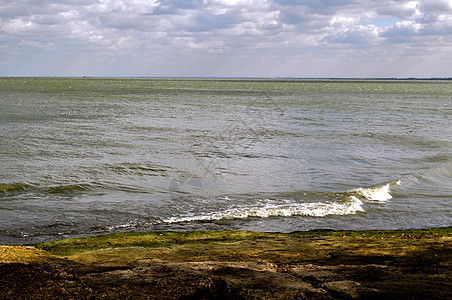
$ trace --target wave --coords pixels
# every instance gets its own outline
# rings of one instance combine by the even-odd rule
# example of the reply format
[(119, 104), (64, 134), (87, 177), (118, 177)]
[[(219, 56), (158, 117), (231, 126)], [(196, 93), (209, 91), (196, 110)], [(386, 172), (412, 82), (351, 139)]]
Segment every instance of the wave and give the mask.
[(359, 196), (371, 201), (379, 201), (383, 202), (392, 199), (392, 195), (390, 193), (392, 187), (401, 184), (401, 180), (396, 180), (398, 181), (393, 181), (382, 186), (377, 186), (365, 188), (360, 188), (352, 190), (349, 192), (355, 193)]
[(5, 193), (12, 192), (16, 191), (25, 190), (29, 187), (29, 185), (24, 183), (0, 183), (0, 193)]
[[(343, 192), (333, 193), (319, 193), (324, 199), (339, 198), (338, 200), (334, 201), (302, 202), (295, 200), (279, 199), (255, 199), (252, 204), (235, 205), (235, 207), (218, 210), (208, 213), (197, 214), (193, 212), (180, 215), (164, 219), (164, 223), (194, 222), (197, 221), (213, 221), (239, 219), (281, 217), (303, 216), (314, 217), (324, 217), (334, 215), (338, 216), (345, 215), (351, 215), (359, 213), (365, 213), (364, 203), (368, 201), (373, 202), (385, 202), (393, 197), (390, 193), (392, 188), (401, 184), (400, 180), (396, 180), (380, 186), (376, 186), (365, 188), (359, 188)], [(312, 196), (307, 193), (303, 193), (308, 199)], [(222, 200), (230, 200), (227, 196)]]
[(50, 183), (45, 184), (41, 183), (0, 183), (0, 196), (7, 196), (12, 194), (31, 193), (38, 197), (45, 197), (46, 195), (69, 194), (71, 195), (76, 194), (95, 193), (113, 191), (120, 191), (130, 193), (145, 193), (150, 192), (148, 188), (137, 185), (133, 185), (114, 181), (110, 182), (106, 181), (103, 182), (99, 181), (91, 181), (93, 182), (57, 183)]
[(86, 184), (70, 184), (68, 185), (60, 185), (48, 187), (44, 189), (46, 191), (50, 193), (56, 193), (54, 194), (64, 193), (68, 193), (72, 192), (83, 191), (89, 189), (90, 185)]
[(165, 166), (148, 163), (120, 163), (118, 164), (109, 164), (105, 165), (103, 171), (112, 172), (117, 175), (124, 175), (145, 176), (167, 176), (167, 172), (172, 168)]
[[(258, 202), (251, 207), (236, 207), (226, 210), (198, 215), (188, 215), (168, 218), (162, 221), (166, 223), (190, 222), (197, 221), (214, 221), (232, 219), (262, 218), (277, 217), (303, 216), (320, 217), (324, 217), (330, 215), (346, 215), (355, 214), (359, 212), (365, 212), (362, 206), (363, 202), (355, 196), (347, 196), (343, 201), (329, 202), (301, 203), (291, 203), (288, 201), (281, 201), (265, 199)], [(285, 202), (284, 204), (280, 202)]]
[(81, 183), (83, 184), (65, 184), (46, 186), (39, 186), (34, 184), (22, 183), (0, 183), (0, 194), (7, 194), (13, 192), (27, 192), (31, 191), (37, 193), (42, 193), (42, 192), (46, 193), (55, 194), (76, 192), (89, 190), (94, 188), (96, 184)]

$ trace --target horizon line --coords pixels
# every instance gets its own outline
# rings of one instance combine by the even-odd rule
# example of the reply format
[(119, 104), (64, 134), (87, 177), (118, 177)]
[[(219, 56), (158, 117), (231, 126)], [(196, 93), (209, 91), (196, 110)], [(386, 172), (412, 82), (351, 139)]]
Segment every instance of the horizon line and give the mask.
[(266, 77), (252, 76), (93, 76), (87, 75), (63, 76), (45, 75), (47, 76), (31, 75), (18, 75), (12, 76), (4, 75), (0, 75), (0, 78), (79, 78), (83, 79), (96, 78), (108, 78), (112, 79), (116, 78), (120, 79), (253, 79), (272, 80), (270, 79), (279, 80), (319, 80), (452, 80), (452, 77), (307, 77), (285, 76)]

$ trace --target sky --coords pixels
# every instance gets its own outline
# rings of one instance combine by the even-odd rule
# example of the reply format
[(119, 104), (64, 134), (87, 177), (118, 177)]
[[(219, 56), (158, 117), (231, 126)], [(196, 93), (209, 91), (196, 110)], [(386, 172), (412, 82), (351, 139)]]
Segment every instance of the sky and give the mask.
[(452, 77), (452, 0), (258, 0), (57, 0), (29, 0), (7, 1), (0, 0), (0, 76), (104, 76), (147, 77), (344, 77), (352, 78), (399, 77)]

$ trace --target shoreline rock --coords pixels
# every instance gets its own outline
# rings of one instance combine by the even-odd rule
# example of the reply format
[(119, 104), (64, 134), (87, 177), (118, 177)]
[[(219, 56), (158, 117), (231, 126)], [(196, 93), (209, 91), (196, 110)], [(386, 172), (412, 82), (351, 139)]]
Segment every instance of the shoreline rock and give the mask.
[(0, 299), (24, 299), (28, 298), (47, 299), (125, 299), (129, 298), (148, 299), (368, 299), (376, 298), (405, 299), (452, 299), (452, 227), (426, 229), (389, 231), (321, 231), (286, 234), (234, 231), (126, 233), (57, 241), (26, 246), (0, 246)]

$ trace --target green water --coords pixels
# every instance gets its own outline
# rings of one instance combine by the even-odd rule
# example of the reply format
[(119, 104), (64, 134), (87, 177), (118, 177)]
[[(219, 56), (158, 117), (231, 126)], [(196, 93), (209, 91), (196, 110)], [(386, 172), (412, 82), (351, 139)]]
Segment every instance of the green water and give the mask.
[(69, 78), (0, 78), (0, 242), (20, 243), (118, 231), (141, 230), (237, 229), (286, 232), (318, 228), (361, 229), (439, 226), (451, 225), (452, 168), (451, 149), (452, 81), (288, 80)]

